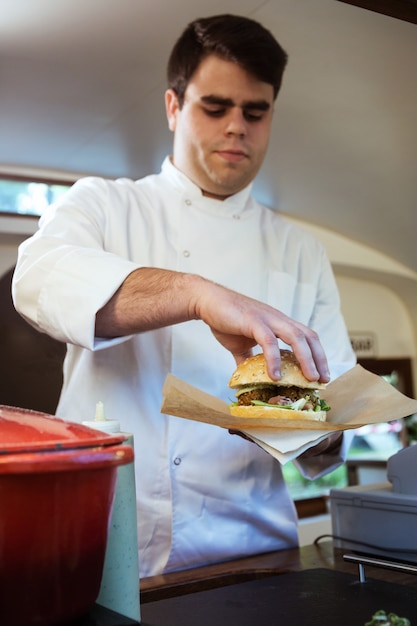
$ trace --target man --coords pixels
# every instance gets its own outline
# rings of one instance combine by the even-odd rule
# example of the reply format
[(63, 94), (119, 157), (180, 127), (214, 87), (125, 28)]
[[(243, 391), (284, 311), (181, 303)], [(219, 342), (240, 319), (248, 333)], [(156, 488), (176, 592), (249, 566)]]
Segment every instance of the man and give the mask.
[[(291, 346), (309, 379), (329, 381), (328, 361), (333, 379), (354, 365), (354, 359), (339, 308), (339, 300), (331, 268), (321, 245), (270, 210), (261, 206), (250, 196), (251, 183), (260, 168), (267, 149), (274, 106), (287, 56), (269, 32), (252, 20), (235, 16), (219, 16), (193, 21), (178, 40), (169, 60), (166, 105), (169, 126), (174, 134), (173, 156), (165, 160), (160, 174), (137, 181), (88, 178), (77, 183), (62, 200), (41, 219), (39, 232), (21, 246), (14, 281), (14, 303), (23, 316), (40, 330), (68, 344), (63, 388), (57, 414), (72, 420), (91, 419), (97, 400), (103, 400), (108, 417), (121, 420), (123, 430), (134, 432), (135, 442), (141, 576), (297, 545), (296, 514), (285, 487), (279, 464), (255, 445), (216, 427), (160, 414), (161, 390), (168, 372), (227, 401), (230, 395), (226, 384), (235, 366), (255, 349), (265, 352), (271, 377), (279, 378), (279, 344)], [(342, 461), (339, 438), (330, 438), (324, 445), (310, 450), (303, 462), (307, 471), (322, 472)]]

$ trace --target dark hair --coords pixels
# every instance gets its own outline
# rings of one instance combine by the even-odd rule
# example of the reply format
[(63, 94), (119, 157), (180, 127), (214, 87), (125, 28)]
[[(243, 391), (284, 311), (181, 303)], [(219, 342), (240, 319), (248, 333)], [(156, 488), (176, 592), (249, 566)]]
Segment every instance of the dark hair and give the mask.
[(287, 54), (269, 31), (256, 21), (245, 17), (226, 14), (205, 18), (199, 18), (189, 24), (175, 44), (170, 56), (168, 64), (168, 84), (177, 94), (180, 106), (182, 107), (187, 86), (192, 76), (203, 59), (209, 55), (214, 54), (225, 60), (232, 61), (260, 80), (273, 86), (275, 99), (279, 91), (281, 85), (283, 73), (287, 62)]

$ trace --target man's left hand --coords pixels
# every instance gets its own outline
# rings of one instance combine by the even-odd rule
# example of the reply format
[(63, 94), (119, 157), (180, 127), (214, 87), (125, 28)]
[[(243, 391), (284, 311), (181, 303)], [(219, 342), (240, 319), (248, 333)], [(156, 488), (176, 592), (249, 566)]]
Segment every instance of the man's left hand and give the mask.
[(336, 454), (339, 452), (343, 439), (343, 432), (335, 432), (325, 439), (307, 450), (297, 458), (301, 460), (306, 459), (324, 454)]

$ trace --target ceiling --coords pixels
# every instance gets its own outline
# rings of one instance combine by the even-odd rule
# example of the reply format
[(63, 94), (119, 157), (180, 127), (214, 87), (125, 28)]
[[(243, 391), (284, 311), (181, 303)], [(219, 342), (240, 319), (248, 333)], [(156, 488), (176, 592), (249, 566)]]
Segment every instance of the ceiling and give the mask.
[(172, 137), (167, 128), (163, 102), (166, 60), (173, 44), (185, 24), (197, 17), (226, 12), (243, 14), (259, 20), (273, 32), (289, 54), (290, 59), (276, 107), (273, 134), (267, 159), (255, 187), (257, 198), (284, 213), (344, 235), (385, 254), (417, 272), (417, 33), (415, 0), (380, 1), (381, 6), (402, 7), (411, 13), (376, 12), (362, 8), (379, 2), (347, 2), (335, 0), (210, 0), (210, 4), (199, 0), (15, 0), (0, 0), (0, 173), (25, 168), (137, 178), (159, 169), (163, 156), (171, 151)]

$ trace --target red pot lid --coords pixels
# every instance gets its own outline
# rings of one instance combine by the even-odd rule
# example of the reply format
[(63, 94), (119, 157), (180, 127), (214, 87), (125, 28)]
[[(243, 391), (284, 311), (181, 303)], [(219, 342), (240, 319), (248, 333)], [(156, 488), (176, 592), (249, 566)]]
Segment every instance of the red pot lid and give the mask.
[(82, 448), (96, 446), (107, 446), (123, 442), (126, 438), (121, 432), (110, 435), (83, 425), (68, 421), (43, 413), (32, 410), (0, 405), (0, 454), (46, 450), (57, 450)]

